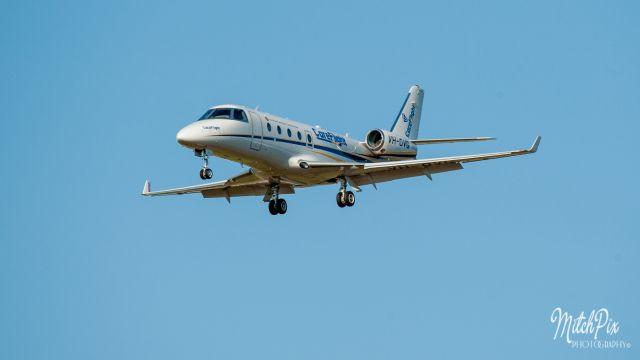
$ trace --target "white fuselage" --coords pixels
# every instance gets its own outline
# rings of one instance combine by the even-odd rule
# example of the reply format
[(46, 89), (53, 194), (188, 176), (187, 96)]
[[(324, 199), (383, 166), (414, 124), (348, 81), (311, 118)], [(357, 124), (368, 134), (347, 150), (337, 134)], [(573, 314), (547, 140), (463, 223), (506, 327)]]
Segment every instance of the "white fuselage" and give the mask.
[(341, 163), (350, 162), (373, 162), (414, 159), (416, 155), (416, 147), (412, 144), (402, 151), (391, 154), (375, 155), (365, 143), (360, 141), (312, 126), (244, 107), (233, 105), (220, 105), (211, 109), (231, 109), (244, 112), (243, 119), (222, 118), (202, 119), (188, 125), (178, 132), (177, 141), (183, 146), (197, 150), (206, 150), (208, 154), (247, 165), (266, 177), (281, 177), (307, 186), (331, 182), (338, 174), (337, 169), (303, 169), (300, 163), (331, 162)]

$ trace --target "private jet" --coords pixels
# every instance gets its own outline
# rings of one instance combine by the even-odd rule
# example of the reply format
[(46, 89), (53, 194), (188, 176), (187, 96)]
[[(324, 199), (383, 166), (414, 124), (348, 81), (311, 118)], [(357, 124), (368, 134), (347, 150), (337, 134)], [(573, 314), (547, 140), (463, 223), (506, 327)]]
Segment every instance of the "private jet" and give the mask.
[(335, 201), (340, 208), (351, 207), (356, 203), (353, 190), (360, 193), (362, 185), (371, 185), (377, 189), (377, 183), (423, 175), (431, 181), (434, 174), (463, 169), (462, 163), (466, 163), (536, 153), (541, 137), (537, 137), (529, 149), (461, 156), (416, 159), (418, 146), (445, 143), (496, 140), (488, 137), (423, 139), (418, 138), (424, 91), (415, 84), (410, 89), (390, 130), (371, 129), (361, 141), (323, 129), (239, 105), (220, 105), (210, 108), (196, 121), (182, 128), (176, 135), (177, 143), (193, 151), (204, 162), (198, 174), (202, 180), (212, 179), (213, 172), (209, 165), (209, 155), (233, 161), (249, 167), (247, 171), (225, 180), (166, 190), (151, 191), (149, 179), (144, 184), (142, 196), (177, 195), (199, 193), (206, 198), (225, 198), (229, 203), (232, 197), (247, 196), (262, 196), (272, 215), (287, 213), (287, 201), (280, 195), (293, 194), (297, 188), (331, 184), (340, 185)]

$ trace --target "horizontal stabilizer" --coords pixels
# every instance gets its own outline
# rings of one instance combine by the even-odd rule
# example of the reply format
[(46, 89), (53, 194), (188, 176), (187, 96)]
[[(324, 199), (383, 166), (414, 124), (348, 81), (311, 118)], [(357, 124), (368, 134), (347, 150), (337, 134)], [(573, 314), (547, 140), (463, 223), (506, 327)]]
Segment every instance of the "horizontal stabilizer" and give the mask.
[(471, 138), (451, 138), (429, 139), (423, 139), (409, 140), (413, 143), (417, 145), (439, 144), (444, 143), (467, 142), (477, 141), (496, 140), (496, 138), (490, 137), (475, 137)]

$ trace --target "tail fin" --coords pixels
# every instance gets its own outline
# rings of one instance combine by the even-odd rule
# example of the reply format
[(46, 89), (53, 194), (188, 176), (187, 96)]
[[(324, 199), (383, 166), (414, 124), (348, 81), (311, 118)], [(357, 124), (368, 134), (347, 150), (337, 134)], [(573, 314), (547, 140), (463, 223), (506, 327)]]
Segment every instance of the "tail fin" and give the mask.
[(424, 91), (417, 85), (415, 85), (410, 88), (407, 96), (390, 131), (395, 135), (409, 138), (411, 140), (417, 139), (419, 128)]

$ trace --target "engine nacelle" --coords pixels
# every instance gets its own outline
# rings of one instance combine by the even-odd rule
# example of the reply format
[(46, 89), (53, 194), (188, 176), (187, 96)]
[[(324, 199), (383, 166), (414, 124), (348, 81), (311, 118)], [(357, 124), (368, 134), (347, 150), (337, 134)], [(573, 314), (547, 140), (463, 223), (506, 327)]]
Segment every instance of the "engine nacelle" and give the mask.
[(366, 145), (376, 156), (389, 154), (390, 155), (398, 154), (400, 155), (411, 154), (415, 155), (417, 152), (417, 146), (404, 136), (397, 136), (385, 130), (379, 129), (373, 129), (367, 133), (365, 141)]

